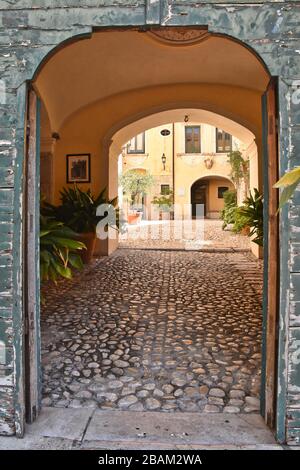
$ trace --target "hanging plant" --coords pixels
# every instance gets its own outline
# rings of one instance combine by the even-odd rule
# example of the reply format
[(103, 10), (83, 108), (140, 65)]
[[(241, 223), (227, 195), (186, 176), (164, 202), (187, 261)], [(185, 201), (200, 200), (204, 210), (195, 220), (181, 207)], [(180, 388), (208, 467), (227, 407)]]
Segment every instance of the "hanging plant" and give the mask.
[(230, 177), (237, 188), (240, 184), (241, 180), (244, 179), (247, 185), (247, 182), (249, 178), (249, 160), (245, 160), (242, 156), (241, 152), (237, 150), (233, 151), (231, 151), (228, 155), (228, 161), (231, 167), (231, 170)]
[(221, 212), (220, 214), (221, 218), (223, 221), (222, 229), (225, 230), (225, 228), (229, 225), (234, 224), (235, 220), (235, 215), (237, 208), (237, 195), (235, 190), (232, 191), (228, 190), (223, 193), (224, 203), (224, 208)]

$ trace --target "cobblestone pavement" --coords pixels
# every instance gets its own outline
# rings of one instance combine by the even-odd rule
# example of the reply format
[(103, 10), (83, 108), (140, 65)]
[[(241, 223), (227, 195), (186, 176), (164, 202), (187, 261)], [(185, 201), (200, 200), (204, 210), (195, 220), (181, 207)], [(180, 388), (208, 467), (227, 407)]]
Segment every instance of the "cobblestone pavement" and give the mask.
[(118, 409), (162, 411), (239, 412), (257, 412), (259, 405), (261, 331), (261, 299), (262, 271), (260, 263), (248, 253), (215, 253), (119, 249), (110, 257), (97, 260), (71, 281), (59, 283), (57, 287), (44, 288), (46, 304), (43, 309), (42, 320), (43, 405), (63, 407), (98, 407), (104, 409)]
[[(246, 250), (250, 250), (250, 244), (249, 237), (234, 233), (229, 230), (222, 230), (222, 221), (217, 219), (206, 219), (203, 221), (188, 221), (184, 226), (178, 225), (179, 231), (176, 232), (175, 228), (176, 222), (172, 221), (144, 221), (138, 225), (127, 225), (127, 231), (120, 237), (120, 246), (128, 248), (189, 249), (199, 248), (208, 250), (223, 249)], [(196, 241), (199, 234), (198, 230), (202, 225), (203, 229), (203, 240)], [(178, 238), (178, 232), (183, 234), (180, 240)], [(181, 224), (178, 220), (176, 224)]]

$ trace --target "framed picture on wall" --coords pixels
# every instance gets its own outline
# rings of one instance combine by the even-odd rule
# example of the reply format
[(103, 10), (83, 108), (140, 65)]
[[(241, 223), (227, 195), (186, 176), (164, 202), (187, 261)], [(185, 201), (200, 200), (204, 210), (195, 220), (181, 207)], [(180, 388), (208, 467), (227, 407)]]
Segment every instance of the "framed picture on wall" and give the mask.
[(66, 159), (67, 157), (67, 183), (76, 183), (74, 182), (83, 183), (90, 183), (91, 179), (91, 171), (90, 166), (91, 154), (67, 154)]

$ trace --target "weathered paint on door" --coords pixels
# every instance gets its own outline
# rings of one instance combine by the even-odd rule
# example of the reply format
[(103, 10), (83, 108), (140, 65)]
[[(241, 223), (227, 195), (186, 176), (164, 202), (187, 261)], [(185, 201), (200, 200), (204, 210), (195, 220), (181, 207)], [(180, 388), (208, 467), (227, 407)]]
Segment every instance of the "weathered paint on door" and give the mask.
[(273, 187), (278, 179), (278, 136), (277, 127), (278, 123), (277, 100), (277, 83), (276, 79), (272, 79), (263, 98), (263, 111), (265, 115), (263, 118), (265, 145), (264, 144), (265, 153), (264, 157), (265, 163), (264, 169), (265, 175), (264, 183), (265, 205), (265, 228), (264, 246), (265, 256), (264, 265), (266, 280), (264, 287), (266, 296), (264, 307), (266, 310), (264, 313), (264, 349), (263, 360), (265, 361), (264, 368), (264, 376), (263, 385), (265, 386), (264, 395), (264, 405), (263, 414), (268, 425), (273, 429), (275, 424), (277, 401), (276, 397), (277, 387), (278, 323), (278, 304), (279, 268), (278, 264), (279, 236), (278, 230), (279, 216), (277, 212), (278, 206), (278, 192)]
[(40, 367), (40, 317), (39, 254), (39, 199), (40, 195), (39, 184), (40, 179), (39, 175), (40, 159), (40, 103), (33, 89), (29, 89), (28, 97), (26, 135), (26, 149), (24, 171), (25, 175), (24, 184), (24, 243), (26, 247), (24, 251), (24, 309), (25, 331), (25, 392), (26, 420), (30, 423), (36, 419), (40, 408), (40, 393), (41, 387), (40, 378), (41, 374)]
[[(100, 7), (98, 0), (84, 0), (79, 4), (76, 0), (46, 2), (42, 0), (35, 1), (33, 6), (30, 0), (1, 0), (0, 5), (0, 77), (6, 88), (5, 102), (0, 102), (0, 238), (1, 260), (0, 338), (6, 345), (5, 363), (1, 365), (0, 384), (0, 434), (22, 434), (23, 427), (24, 399), (23, 341), (24, 337), (23, 274), (24, 246), (21, 239), (24, 233), (23, 206), (23, 187), (25, 144), (24, 134), (26, 91), (26, 83), (33, 78), (39, 66), (46, 57), (64, 42), (92, 34), (93, 28), (139, 26), (143, 28), (151, 26), (202, 26), (215, 33), (228, 35), (242, 42), (256, 53), (267, 66), (271, 75), (278, 77), (279, 95), (279, 164), (281, 173), (287, 168), (300, 164), (299, 103), (295, 97), (295, 81), (300, 79), (299, 43), (300, 23), (300, 2), (262, 1), (250, 4), (243, 0), (227, 4), (217, 0), (200, 3), (193, 0), (142, 0), (103, 0)], [(299, 191), (290, 205), (285, 208), (280, 219), (280, 311), (278, 381), (277, 435), (281, 442), (300, 443), (299, 406), (300, 386), (300, 367), (297, 358), (300, 336), (300, 269), (299, 256), (300, 236)]]

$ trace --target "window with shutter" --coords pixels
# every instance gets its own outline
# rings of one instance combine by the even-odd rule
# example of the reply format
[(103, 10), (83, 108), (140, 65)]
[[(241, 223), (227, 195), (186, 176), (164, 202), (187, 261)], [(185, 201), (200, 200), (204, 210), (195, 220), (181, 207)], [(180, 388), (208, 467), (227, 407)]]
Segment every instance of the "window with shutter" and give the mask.
[(219, 153), (226, 153), (231, 151), (232, 149), (232, 136), (228, 133), (227, 133), (222, 130), (217, 128), (216, 131), (216, 152)]
[(144, 154), (145, 152), (145, 134), (144, 132), (134, 137), (128, 142), (127, 147), (127, 153), (130, 154)]
[(201, 152), (200, 131), (200, 126), (186, 126), (185, 129), (185, 153), (199, 153)]

